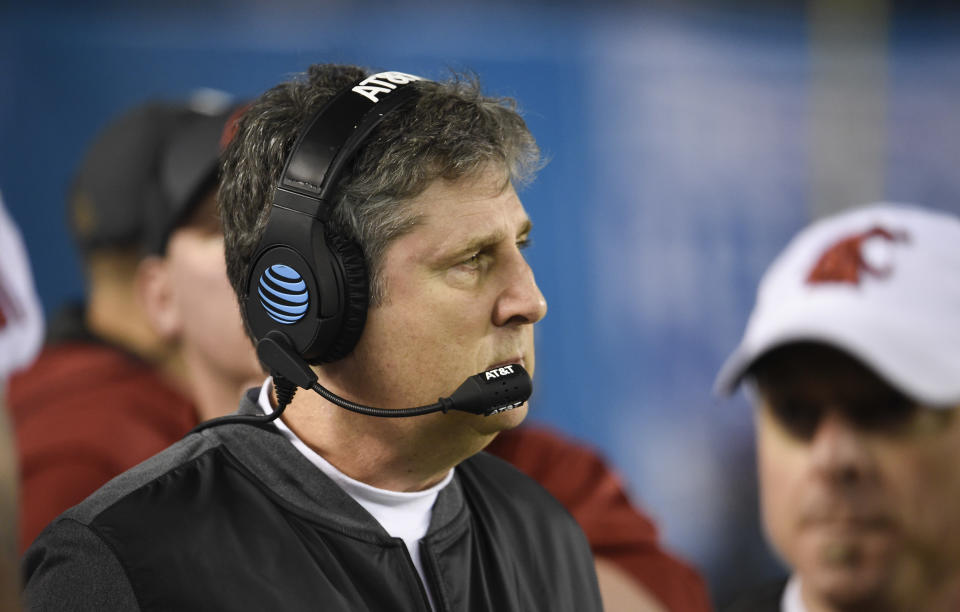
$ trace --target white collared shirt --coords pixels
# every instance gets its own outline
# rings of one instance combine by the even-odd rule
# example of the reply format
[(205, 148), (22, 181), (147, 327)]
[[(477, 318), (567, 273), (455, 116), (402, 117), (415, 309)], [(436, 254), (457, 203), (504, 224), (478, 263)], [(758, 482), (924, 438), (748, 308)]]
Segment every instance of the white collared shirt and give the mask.
[(808, 612), (802, 599), (801, 592), (801, 581), (799, 576), (795, 573), (791, 575), (785, 588), (781, 600), (781, 612)]

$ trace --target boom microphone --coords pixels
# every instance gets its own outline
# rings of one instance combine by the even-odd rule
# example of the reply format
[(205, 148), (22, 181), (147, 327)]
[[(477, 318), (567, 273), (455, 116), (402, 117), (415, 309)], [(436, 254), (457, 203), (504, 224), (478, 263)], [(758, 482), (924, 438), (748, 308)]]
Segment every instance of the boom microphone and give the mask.
[(440, 397), (436, 403), (407, 409), (383, 409), (358, 404), (337, 395), (319, 384), (316, 374), (294, 349), (285, 335), (277, 331), (270, 331), (257, 343), (257, 355), (261, 362), (267, 366), (274, 380), (279, 408), (268, 415), (256, 416), (245, 415), (220, 417), (200, 424), (193, 428), (190, 434), (215, 425), (230, 423), (243, 423), (263, 425), (279, 417), (293, 396), (298, 387), (314, 391), (332, 403), (351, 411), (371, 416), (392, 418), (415, 416), (437, 412), (456, 410), (478, 415), (489, 416), (518, 407), (528, 400), (532, 393), (532, 380), (521, 364), (507, 364), (471, 376), (448, 397)]

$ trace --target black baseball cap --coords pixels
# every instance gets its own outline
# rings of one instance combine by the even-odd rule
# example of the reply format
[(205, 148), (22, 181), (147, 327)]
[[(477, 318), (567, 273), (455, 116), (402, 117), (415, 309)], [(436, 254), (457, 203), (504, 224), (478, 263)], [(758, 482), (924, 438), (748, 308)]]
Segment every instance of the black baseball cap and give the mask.
[(68, 204), (69, 224), (78, 248), (85, 254), (98, 250), (116, 248), (136, 248), (142, 255), (163, 253), (170, 234), (186, 219), (205, 194), (216, 186), (221, 136), (234, 108), (222, 106), (210, 113), (188, 104), (151, 101), (132, 108), (115, 119), (100, 132), (82, 160), (73, 181)]

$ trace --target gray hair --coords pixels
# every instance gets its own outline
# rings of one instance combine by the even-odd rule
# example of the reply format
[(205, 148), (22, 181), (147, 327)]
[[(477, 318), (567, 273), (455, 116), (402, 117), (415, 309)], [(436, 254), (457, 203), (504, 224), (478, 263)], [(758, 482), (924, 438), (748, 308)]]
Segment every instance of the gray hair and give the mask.
[[(425, 81), (414, 83), (421, 95), (396, 109), (371, 133), (353, 161), (339, 179), (331, 228), (357, 243), (365, 255), (369, 275), (371, 305), (381, 304), (385, 298), (385, 287), (379, 271), (388, 244), (409, 231), (419, 222), (408, 205), (436, 179), (457, 180), (478, 175), (490, 166), (503, 168), (505, 180), (518, 186), (527, 183), (541, 166), (540, 151), (512, 99), (483, 96), (476, 77), (456, 75), (446, 82)], [(304, 74), (270, 89), (251, 104), (237, 121), (235, 134), (224, 154), (219, 200), (224, 228), (227, 274), (234, 289), (241, 298), (251, 260), (265, 228), (274, 191), (294, 142), (310, 118), (336, 93), (369, 74), (356, 66), (313, 65)]]

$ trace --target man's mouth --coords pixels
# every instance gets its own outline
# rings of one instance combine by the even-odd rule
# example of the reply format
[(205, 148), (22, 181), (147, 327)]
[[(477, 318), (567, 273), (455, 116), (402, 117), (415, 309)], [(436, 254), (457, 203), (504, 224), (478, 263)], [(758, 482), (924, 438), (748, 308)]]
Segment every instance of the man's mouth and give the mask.
[(888, 530), (893, 528), (894, 524), (890, 517), (882, 513), (839, 511), (812, 513), (805, 516), (801, 519), (801, 527), (809, 528), (831, 529), (850, 532)]
[(511, 357), (504, 360), (498, 361), (487, 366), (484, 370), (490, 370), (512, 364), (518, 364), (526, 368), (525, 361), (522, 355)]

